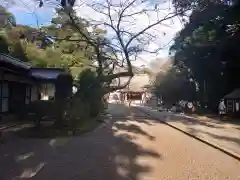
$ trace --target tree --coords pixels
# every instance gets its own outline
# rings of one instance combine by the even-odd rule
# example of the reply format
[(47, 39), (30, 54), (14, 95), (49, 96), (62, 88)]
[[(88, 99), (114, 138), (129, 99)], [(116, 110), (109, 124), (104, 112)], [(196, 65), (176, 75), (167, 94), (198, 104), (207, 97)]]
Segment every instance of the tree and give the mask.
[[(180, 68), (189, 68), (189, 74), (199, 86), (199, 100), (203, 102), (208, 101), (209, 106), (215, 107), (220, 98), (222, 98), (224, 94), (231, 92), (235, 88), (240, 87), (239, 76), (240, 63), (238, 59), (240, 56), (237, 43), (238, 45), (240, 41), (239, 36), (240, 29), (239, 20), (240, 20), (239, 5), (239, 1), (210, 1), (203, 3), (205, 1), (197, 1), (193, 7), (190, 0), (188, 5), (187, 1), (181, 1), (186, 3), (181, 4), (181, 8), (191, 7), (193, 10), (188, 23), (186, 23), (184, 28), (176, 38), (172, 49), (175, 53), (175, 64)], [(180, 3), (177, 0), (176, 3)]]
[(180, 70), (177, 66), (173, 66), (166, 72), (159, 72), (157, 75), (156, 80), (154, 85), (155, 87), (155, 93), (158, 97), (162, 97), (165, 104), (172, 104), (182, 100), (192, 101), (196, 99), (196, 95), (197, 89), (196, 85), (191, 77), (189, 77), (187, 71)]
[(11, 28), (11, 27), (16, 25), (16, 21), (14, 15), (6, 10), (3, 6), (0, 5), (0, 29), (3, 28)]
[[(61, 57), (62, 63), (66, 64), (67, 68), (69, 68), (71, 71), (74, 77), (76, 77), (80, 72), (82, 70), (87, 67), (89, 68), (92, 64), (91, 55), (92, 57), (92, 49), (85, 42), (81, 41), (77, 41), (77, 40), (82, 37), (75, 30), (71, 28), (67, 21), (68, 19), (67, 15), (61, 10), (63, 9), (57, 9), (57, 14), (52, 20), (52, 24), (49, 26), (43, 27), (41, 28), (41, 32), (45, 34), (45, 36), (46, 36), (52, 39), (54, 43), (54, 51), (57, 51), (61, 53)], [(79, 21), (79, 25), (81, 23), (82, 28), (86, 28), (84, 22)]]
[(9, 53), (8, 44), (5, 38), (0, 36), (0, 53), (8, 54)]
[[(54, 24), (49, 26), (38, 29), (23, 25), (17, 25), (13, 27), (9, 28), (6, 26), (2, 27), (1, 34), (1, 52), (8, 54), (23, 61), (29, 61), (33, 66), (40, 67), (63, 67), (67, 69), (74, 68), (76, 75), (81, 71), (75, 69), (82, 69), (86, 62), (86, 49), (82, 48), (76, 48), (79, 47), (76, 42), (54, 41), (54, 37), (58, 38), (63, 34), (69, 34), (67, 27), (64, 29), (54, 26)], [(52, 32), (51, 36), (46, 35), (48, 32)], [(7, 15), (9, 13), (5, 10)], [(57, 33), (60, 36), (56, 36)]]
[[(67, 36), (63, 38), (65, 40), (83, 42), (92, 48), (92, 59), (97, 62), (93, 62), (96, 66), (97, 77), (103, 86), (105, 93), (126, 87), (129, 83), (133, 75), (132, 66), (131, 62), (137, 58), (139, 54), (145, 51), (149, 51), (146, 47), (157, 38), (156, 32), (153, 36), (152, 30), (160, 25), (165, 21), (185, 12), (187, 10), (181, 11), (176, 11), (166, 14), (160, 18), (156, 18), (155, 21), (149, 24), (143, 24), (141, 29), (137, 31), (133, 29), (134, 19), (138, 16), (147, 17), (151, 15), (158, 15), (162, 11), (157, 4), (149, 1), (144, 1), (136, 0), (116, 2), (107, 0), (100, 3), (94, 0), (91, 4), (82, 2), (81, 5), (90, 8), (95, 13), (102, 17), (102, 19), (89, 19), (85, 21), (76, 15), (76, 6), (72, 8), (73, 0), (68, 4), (61, 2), (62, 8), (61, 10), (67, 15), (67, 20), (64, 27), (68, 27), (68, 29), (78, 33), (81, 37), (78, 39), (72, 39)], [(129, 81), (121, 85), (115, 86), (110, 85), (112, 81), (121, 77), (129, 77)], [(98, 29), (102, 29), (102, 26), (109, 33), (104, 36), (103, 34), (98, 32)], [(115, 69), (119, 67), (125, 67), (126, 71), (116, 73)], [(86, 23), (87, 27), (82, 27), (82, 23)], [(53, 2), (52, 0), (47, 2)]]
[(62, 126), (62, 125), (64, 114), (66, 107), (67, 101), (68, 103), (68, 98), (71, 96), (72, 92), (73, 80), (71, 74), (67, 73), (63, 73), (59, 74), (56, 80), (55, 84), (56, 88), (55, 97), (55, 107), (57, 107), (56, 110), (56, 120), (55, 124), (58, 126)]
[[(99, 81), (103, 84), (103, 88), (106, 89), (105, 93), (126, 87), (129, 83), (133, 74), (131, 61), (137, 59), (139, 54), (145, 51), (149, 51), (147, 46), (157, 38), (159, 33), (153, 33), (154, 29), (159, 28), (158, 26), (163, 24), (163, 22), (181, 14), (188, 10), (187, 8), (183, 10), (178, 10), (177, 5), (175, 11), (170, 12), (165, 9), (161, 9), (159, 4), (149, 0), (144, 1), (138, 0), (124, 1), (114, 2), (110, 0), (106, 0), (101, 2), (93, 1), (90, 3), (81, 2), (74, 6), (75, 0), (63, 0), (60, 2), (61, 8), (60, 20), (64, 20), (64, 24), (59, 23), (63, 29), (78, 33), (79, 39), (66, 36), (61, 39), (66, 41), (82, 42), (86, 43), (91, 52), (90, 55), (93, 63), (97, 72)], [(76, 15), (76, 8), (80, 5), (90, 8), (95, 13), (102, 17), (102, 19), (87, 19), (87, 21), (81, 18)], [(139, 31), (134, 30), (136, 25), (133, 20), (138, 16), (140, 16), (146, 19), (150, 16), (155, 16), (154, 20), (148, 24), (143, 24)], [(120, 77), (129, 77), (129, 81), (119, 86), (112, 86), (111, 82)], [(49, 4), (56, 4), (57, 1), (53, 0), (47, 0), (45, 1), (35, 1), (39, 3), (39, 8)], [(119, 67), (125, 67), (126, 71), (116, 73), (115, 69)], [(152, 52), (154, 53), (159, 49), (157, 49)], [(103, 32), (99, 32), (103, 28)], [(106, 29), (107, 34), (104, 33)], [(108, 85), (105, 88), (104, 85)], [(85, 27), (82, 26), (84, 23)]]

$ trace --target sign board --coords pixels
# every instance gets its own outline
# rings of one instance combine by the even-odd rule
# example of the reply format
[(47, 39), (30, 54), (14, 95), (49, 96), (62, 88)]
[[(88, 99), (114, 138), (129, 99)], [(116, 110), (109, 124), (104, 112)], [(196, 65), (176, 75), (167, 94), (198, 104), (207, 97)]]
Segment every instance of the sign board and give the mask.
[(141, 100), (142, 98), (142, 93), (140, 92), (128, 92), (127, 95), (127, 100)]

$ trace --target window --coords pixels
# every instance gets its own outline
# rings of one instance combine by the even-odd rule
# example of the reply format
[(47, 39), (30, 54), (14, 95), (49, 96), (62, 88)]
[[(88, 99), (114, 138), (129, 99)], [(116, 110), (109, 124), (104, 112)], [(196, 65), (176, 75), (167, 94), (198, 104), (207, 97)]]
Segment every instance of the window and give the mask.
[(2, 85), (1, 83), (0, 90), (1, 90), (0, 93), (1, 93), (0, 96), (1, 100), (0, 98), (1, 104), (1, 112), (7, 112), (9, 108), (9, 88), (7, 83), (3, 83)]
[(41, 100), (48, 100), (47, 88), (47, 84), (42, 84), (41, 87)]
[(236, 112), (240, 111), (239, 110), (239, 102), (236, 102), (235, 105)]
[(42, 84), (41, 87), (41, 100), (45, 100), (54, 99), (55, 93), (55, 88), (54, 84), (50, 84), (51, 83), (47, 84)]
[(25, 100), (25, 104), (29, 104), (30, 103), (31, 95), (31, 90), (30, 86), (26, 86), (26, 93)]

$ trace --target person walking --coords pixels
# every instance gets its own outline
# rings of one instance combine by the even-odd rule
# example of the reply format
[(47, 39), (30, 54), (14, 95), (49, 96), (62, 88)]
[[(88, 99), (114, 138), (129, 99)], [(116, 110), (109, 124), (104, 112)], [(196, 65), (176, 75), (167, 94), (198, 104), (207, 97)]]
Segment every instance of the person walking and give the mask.
[(221, 99), (219, 105), (219, 114), (220, 120), (222, 120), (226, 112), (226, 107), (223, 99)]
[(192, 112), (193, 107), (193, 103), (190, 101), (188, 102), (187, 103), (187, 112), (191, 114), (193, 111)]

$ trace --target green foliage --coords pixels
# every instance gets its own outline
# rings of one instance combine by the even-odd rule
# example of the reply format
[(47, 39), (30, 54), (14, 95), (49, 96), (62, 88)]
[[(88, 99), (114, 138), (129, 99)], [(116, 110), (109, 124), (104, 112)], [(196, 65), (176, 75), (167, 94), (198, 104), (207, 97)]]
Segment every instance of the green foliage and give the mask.
[(48, 100), (50, 101), (39, 100), (35, 100), (37, 101), (34, 101), (28, 105), (28, 109), (30, 113), (36, 113), (38, 117), (43, 118), (45, 116), (52, 116), (54, 113), (54, 101)]
[(56, 80), (55, 85), (56, 89), (55, 96), (56, 101), (60, 100), (64, 100), (71, 96), (72, 95), (72, 91), (73, 81), (71, 74), (67, 73), (62, 73), (60, 74), (59, 74)]
[(78, 83), (80, 88), (79, 89), (77, 93), (78, 93), (78, 97), (80, 97), (84, 102), (89, 100), (90, 99), (94, 96), (92, 91), (91, 93), (91, 90), (97, 89), (95, 88), (99, 85), (96, 78), (96, 73), (89, 69), (86, 69), (79, 74), (77, 83)]
[(155, 83), (155, 93), (158, 97), (162, 97), (164, 102), (167, 103), (171, 103), (169, 104), (175, 103), (180, 100), (195, 100), (197, 91), (196, 85), (194, 81), (195, 80), (190, 77), (189, 77), (187, 72), (185, 71), (181, 71), (177, 68), (176, 67), (172, 67), (167, 73), (159, 73), (156, 78), (157, 80)]
[(39, 126), (44, 119), (45, 118), (52, 120), (56, 117), (56, 109), (57, 109), (55, 105), (56, 105), (54, 101), (50, 101), (38, 100), (30, 103), (26, 108), (28, 113), (32, 114), (31, 117), (34, 121), (37, 127), (38, 126)]
[(96, 116), (101, 112), (103, 107), (102, 100), (104, 94), (103, 92), (101, 83), (97, 77), (97, 74), (93, 71), (89, 69), (86, 69), (79, 74), (79, 79), (77, 82), (79, 86), (79, 88), (76, 94), (74, 95), (78, 98), (85, 104), (90, 107), (90, 116)]
[(55, 95), (55, 106), (57, 107), (56, 116), (56, 125), (58, 126), (62, 126), (64, 115), (66, 108), (66, 106), (68, 102), (68, 98), (72, 95), (72, 91), (73, 81), (71, 74), (67, 73), (63, 73), (59, 74), (56, 80), (55, 85), (56, 90)]
[(9, 53), (8, 44), (5, 38), (6, 37), (1, 37), (0, 35), (0, 53), (3, 53), (8, 54)]
[(13, 14), (7, 11), (4, 7), (0, 5), (0, 29), (3, 28), (11, 28), (12, 26), (16, 26), (16, 20)]
[[(188, 68), (189, 70), (188, 74), (196, 81), (199, 86), (199, 91), (197, 96), (201, 102), (208, 101), (210, 106), (215, 107), (221, 97), (230, 92), (234, 89), (240, 87), (240, 74), (239, 76), (240, 62), (239, 60), (240, 56), (238, 45), (240, 41), (239, 37), (240, 23), (239, 25), (240, 20), (239, 1), (232, 1), (229, 6), (229, 1), (204, 1), (204, 7), (201, 0), (194, 4), (193, 11), (189, 19), (184, 28), (175, 39), (175, 42), (171, 49), (175, 52), (175, 65), (180, 69)], [(191, 1), (186, 2), (184, 5), (180, 4), (181, 8), (191, 7)], [(179, 5), (180, 0), (175, 3)]]
[(12, 49), (11, 54), (12, 56), (16, 58), (21, 59), (21, 61), (28, 62), (29, 60), (27, 56), (26, 52), (24, 48), (25, 48), (25, 45), (23, 44), (24, 42), (20, 40), (19, 41), (15, 43)]
[[(55, 22), (49, 26), (43, 27), (39, 30), (28, 26), (22, 25), (17, 25), (14, 27), (12, 26), (9, 30), (8, 26), (2, 26), (1, 30), (0, 39), (1, 52), (8, 54), (21, 60), (30, 62), (33, 66), (40, 67), (51, 67), (66, 68), (71, 70), (74, 76), (80, 73), (82, 69), (92, 64), (91, 60), (91, 48), (87, 46), (85, 42), (69, 41), (70, 40), (79, 39), (79, 35), (71, 26), (67, 25), (66, 20), (67, 16), (60, 10), (58, 10), (58, 15), (51, 21)], [(84, 29), (85, 25), (79, 18), (79, 23)], [(4, 10), (4, 15), (9, 13), (5, 9), (0, 8), (0, 12)], [(70, 38), (67, 40), (62, 40), (66, 38)]]
[(69, 108), (67, 110), (67, 115), (70, 120), (72, 128), (74, 129), (74, 128), (83, 123), (90, 120), (90, 108), (89, 103), (84, 103), (79, 97), (75, 96), (71, 99), (69, 106)]

